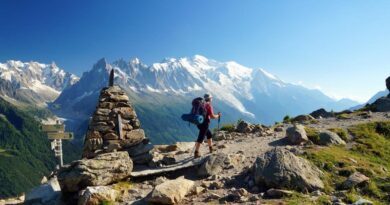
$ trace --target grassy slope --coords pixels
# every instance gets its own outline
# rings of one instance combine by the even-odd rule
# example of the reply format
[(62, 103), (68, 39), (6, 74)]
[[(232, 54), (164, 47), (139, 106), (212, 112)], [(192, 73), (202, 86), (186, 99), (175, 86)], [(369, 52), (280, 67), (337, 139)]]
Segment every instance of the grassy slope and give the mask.
[(324, 182), (326, 186), (326, 192), (329, 193), (340, 188), (341, 183), (351, 174), (355, 171), (359, 171), (367, 176), (372, 180), (365, 186), (350, 190), (346, 194), (346, 200), (350, 203), (358, 199), (358, 195), (371, 200), (378, 204), (388, 203), (388, 196), (385, 195), (390, 191), (390, 130), (390, 121), (382, 122), (363, 124), (359, 124), (348, 129), (354, 138), (350, 150), (342, 146), (318, 147), (309, 148), (305, 157), (311, 161), (325, 172)]

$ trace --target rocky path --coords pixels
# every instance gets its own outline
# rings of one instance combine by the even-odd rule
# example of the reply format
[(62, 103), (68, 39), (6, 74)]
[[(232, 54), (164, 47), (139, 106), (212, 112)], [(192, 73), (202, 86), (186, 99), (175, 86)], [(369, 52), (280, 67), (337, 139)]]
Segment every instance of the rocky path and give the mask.
[[(266, 133), (262, 132), (245, 134), (241, 133), (233, 133), (230, 139), (226, 140), (214, 141), (215, 153), (223, 153), (236, 160), (228, 169), (225, 169), (217, 175), (204, 179), (194, 176), (195, 168), (188, 169), (173, 175), (164, 175), (148, 181), (139, 182), (134, 184), (134, 192), (139, 193), (138, 199), (141, 199), (147, 196), (157, 184), (170, 178), (174, 178), (180, 175), (184, 175), (185, 177), (195, 181), (195, 185), (199, 193), (194, 194), (187, 197), (180, 203), (185, 204), (219, 204), (221, 198), (228, 196), (240, 195), (242, 201), (235, 201), (235, 203), (250, 204), (259, 204), (259, 200), (261, 195), (266, 190), (260, 190), (255, 186), (247, 186), (252, 183), (246, 173), (253, 165), (257, 157), (276, 147), (283, 147), (283, 148), (300, 150), (303, 146), (291, 146), (286, 139), (286, 129), (292, 125), (288, 124), (282, 124), (280, 130)], [(319, 129), (326, 129), (338, 127), (345, 128), (358, 124), (370, 122), (389, 120), (389, 115), (385, 113), (371, 113), (370, 118), (365, 118), (358, 115), (351, 115), (351, 119), (346, 119), (340, 120), (333, 118), (320, 119), (315, 123), (309, 123), (305, 125), (311, 127)], [(137, 200), (131, 196), (122, 204), (143, 204), (143, 200)], [(278, 204), (282, 200), (274, 199), (261, 199), (260, 204)], [(209, 152), (206, 142), (201, 147), (201, 154), (205, 155)], [(186, 155), (190, 156), (191, 154), (187, 152)], [(240, 194), (240, 190), (245, 193)]]

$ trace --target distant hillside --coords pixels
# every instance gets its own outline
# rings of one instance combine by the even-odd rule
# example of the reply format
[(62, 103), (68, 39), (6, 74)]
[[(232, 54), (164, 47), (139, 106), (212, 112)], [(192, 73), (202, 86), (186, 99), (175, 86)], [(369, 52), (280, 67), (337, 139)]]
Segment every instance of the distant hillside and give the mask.
[(351, 109), (350, 107), (350, 110), (354, 110), (362, 108), (367, 104), (370, 104), (374, 102), (378, 99), (382, 97), (386, 96), (390, 93), (389, 92), (388, 90), (383, 90), (378, 92), (369, 99), (366, 103), (352, 107)]
[[(50, 148), (50, 143), (46, 136), (39, 130), (39, 124), (31, 114), (21, 110), (0, 98), (0, 185), (0, 198), (2, 198), (16, 195), (26, 191), (39, 184), (43, 176), (49, 174), (54, 168), (56, 163), (53, 152)], [(66, 150), (72, 150), (66, 153), (77, 153), (68, 142), (63, 145)], [(75, 154), (66, 154), (67, 161), (76, 157)], [(38, 115), (45, 115), (44, 111), (39, 111), (29, 110), (29, 112), (37, 112)]]

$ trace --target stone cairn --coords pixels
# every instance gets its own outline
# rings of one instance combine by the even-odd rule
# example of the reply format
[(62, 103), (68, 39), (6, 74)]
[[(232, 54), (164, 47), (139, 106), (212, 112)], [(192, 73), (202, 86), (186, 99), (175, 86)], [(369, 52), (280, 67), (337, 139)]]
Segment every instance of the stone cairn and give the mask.
[(118, 86), (113, 85), (114, 79), (114, 69), (110, 71), (109, 86), (104, 88), (101, 90), (97, 107), (90, 120), (85, 140), (83, 152), (83, 158), (93, 158), (99, 154), (118, 151), (128, 151), (129, 155), (135, 164), (146, 164), (151, 161), (153, 157), (151, 153), (153, 147), (145, 136), (144, 130), (140, 128), (140, 122), (133, 107), (129, 101), (128, 97), (122, 89)]

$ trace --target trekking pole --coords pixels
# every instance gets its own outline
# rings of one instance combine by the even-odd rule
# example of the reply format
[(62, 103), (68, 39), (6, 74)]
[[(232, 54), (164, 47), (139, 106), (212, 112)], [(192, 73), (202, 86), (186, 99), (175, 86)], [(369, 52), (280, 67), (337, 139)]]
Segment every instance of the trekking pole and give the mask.
[(220, 127), (220, 122), (221, 116), (219, 112), (218, 122), (218, 126), (217, 131), (219, 131)]

